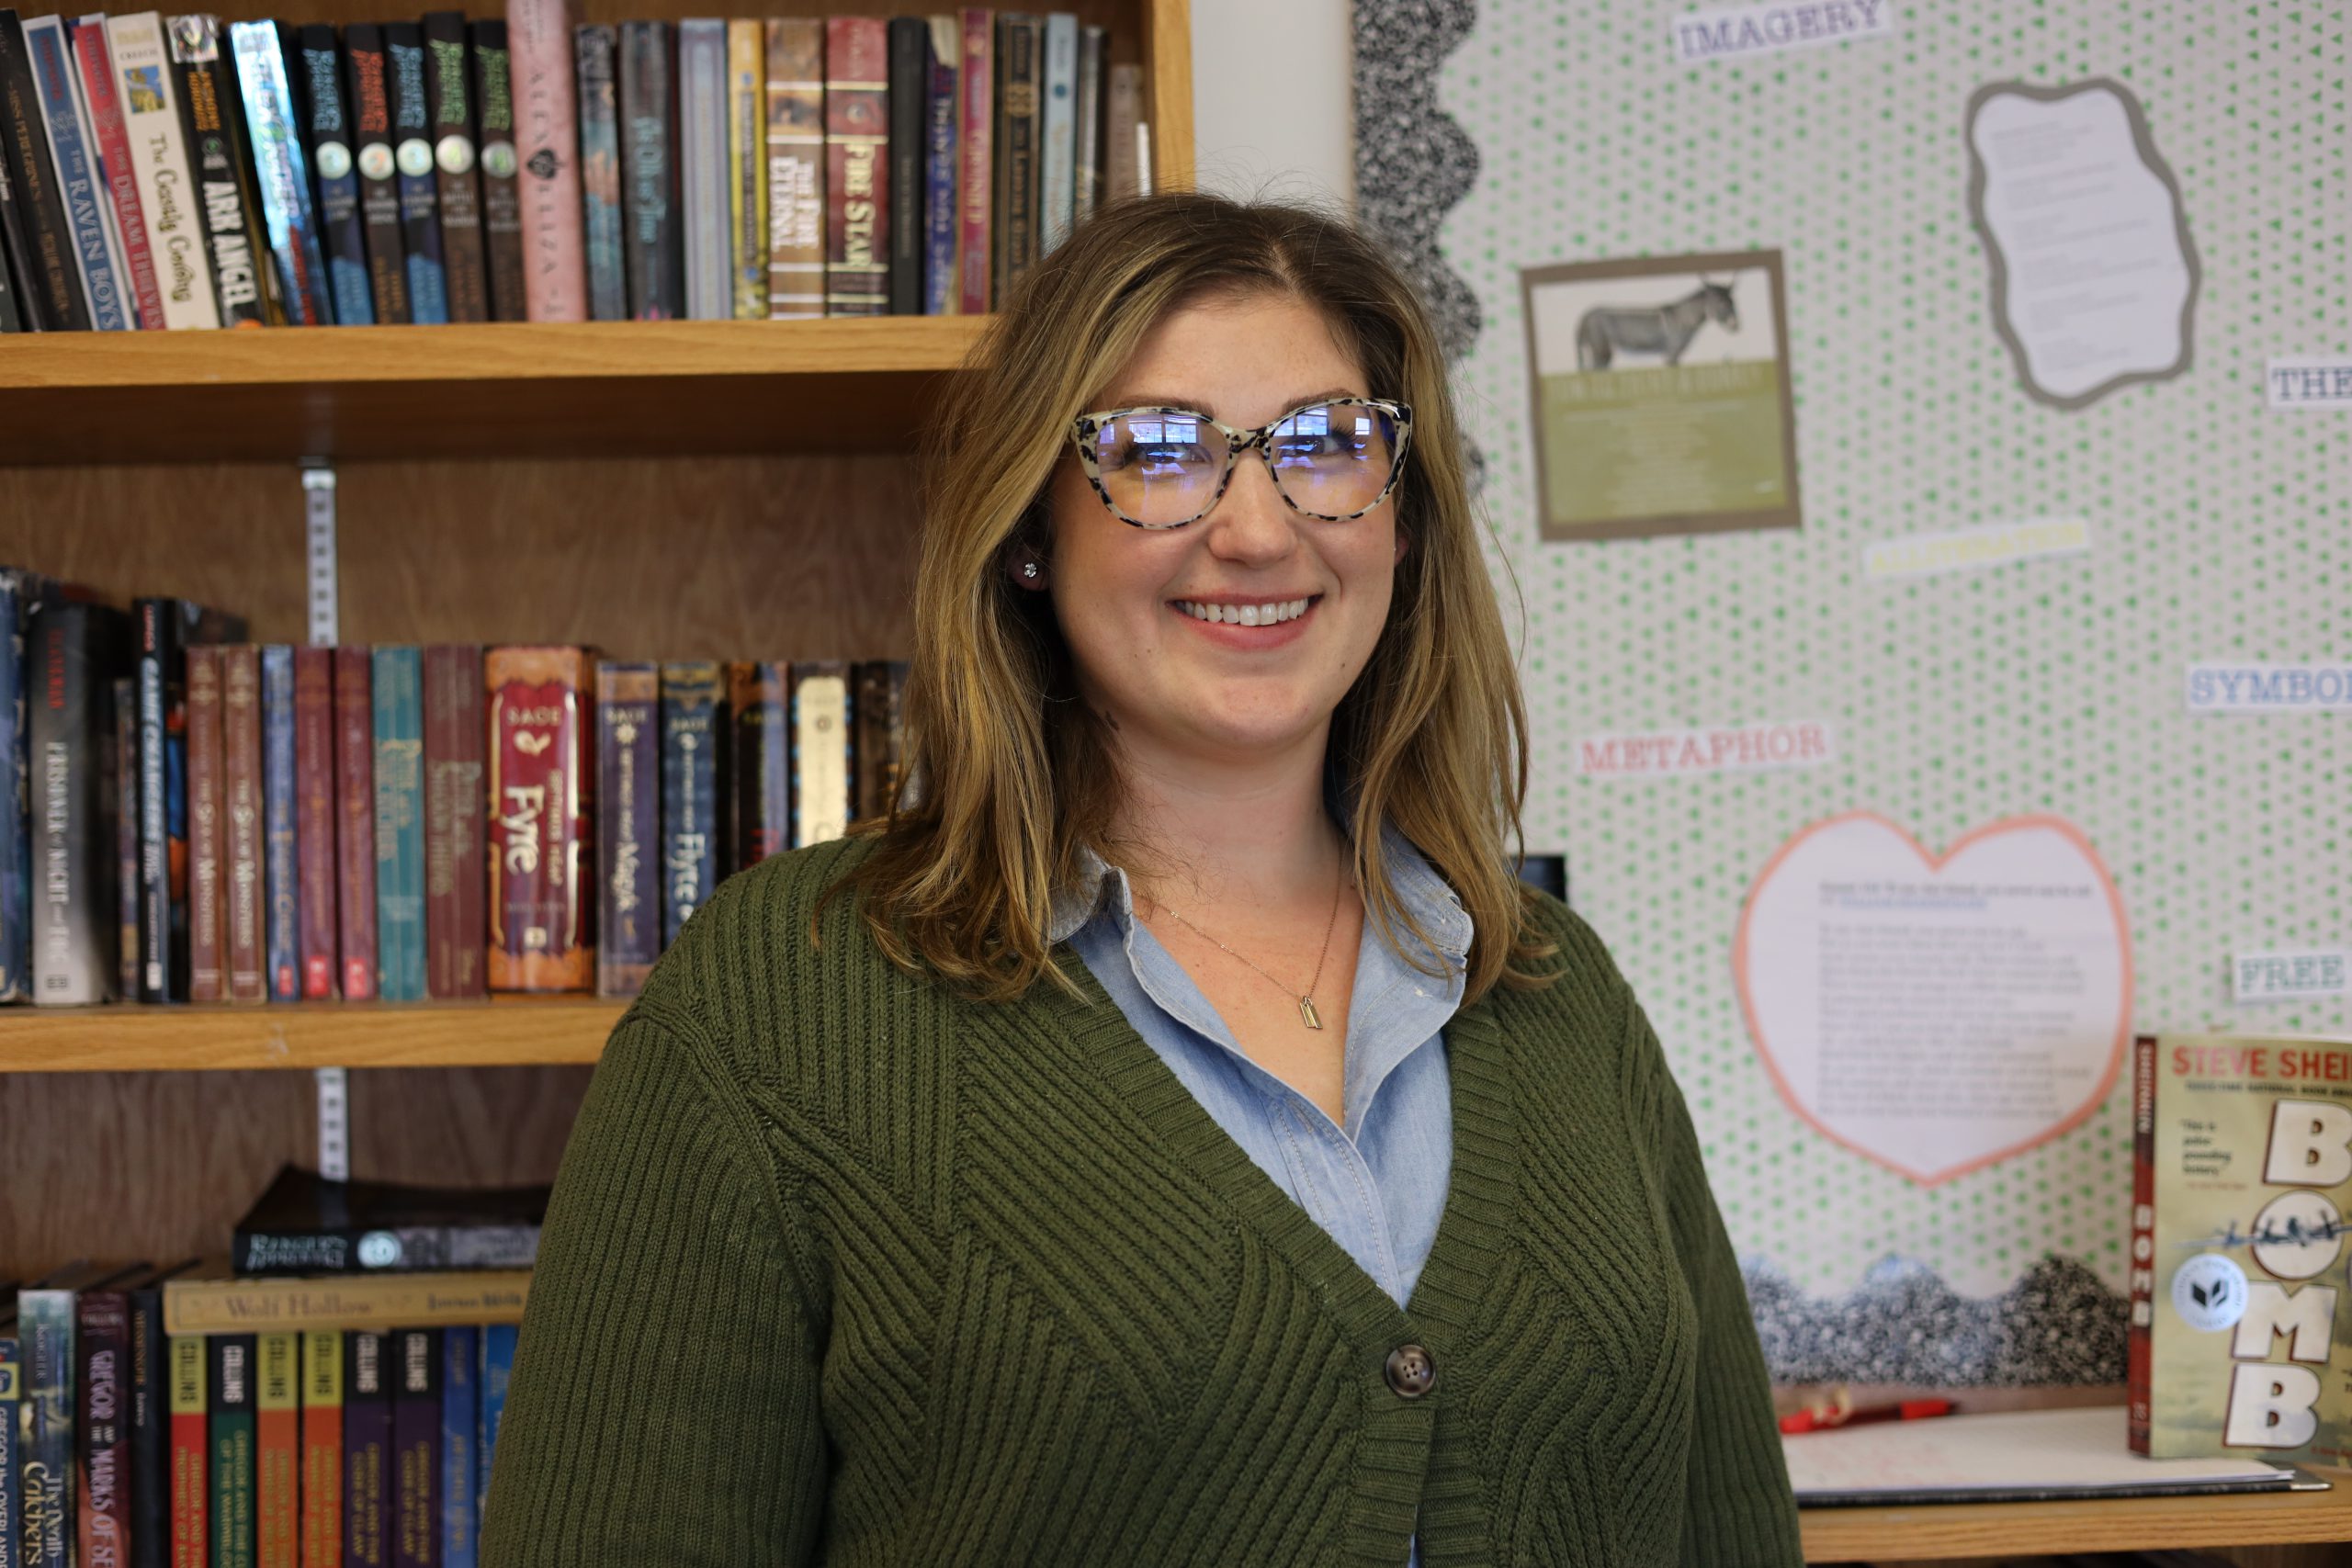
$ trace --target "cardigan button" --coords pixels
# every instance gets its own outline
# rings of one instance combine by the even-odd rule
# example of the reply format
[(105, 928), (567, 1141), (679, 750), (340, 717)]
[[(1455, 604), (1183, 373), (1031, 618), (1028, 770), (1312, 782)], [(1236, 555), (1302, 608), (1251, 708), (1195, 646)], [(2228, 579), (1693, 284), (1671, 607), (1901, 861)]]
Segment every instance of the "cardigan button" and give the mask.
[(1397, 1347), (1390, 1353), (1385, 1364), (1385, 1381), (1392, 1391), (1402, 1398), (1412, 1399), (1425, 1395), (1433, 1385), (1435, 1377), (1434, 1366), (1429, 1351), (1419, 1345), (1408, 1343)]

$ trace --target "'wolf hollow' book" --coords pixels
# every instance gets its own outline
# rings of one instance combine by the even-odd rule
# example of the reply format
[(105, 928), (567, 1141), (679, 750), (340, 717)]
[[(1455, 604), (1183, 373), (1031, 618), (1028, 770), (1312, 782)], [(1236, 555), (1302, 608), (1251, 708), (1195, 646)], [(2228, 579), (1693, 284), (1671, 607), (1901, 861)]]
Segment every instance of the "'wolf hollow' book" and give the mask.
[(2352, 1040), (2170, 1035), (2140, 1037), (2134, 1054), (2135, 1183), (2129, 1384), (2131, 1441), (2134, 1451), (2158, 1458), (2223, 1455), (2340, 1465), (2352, 1460), (2352, 1313), (2343, 1283), (2352, 1195)]

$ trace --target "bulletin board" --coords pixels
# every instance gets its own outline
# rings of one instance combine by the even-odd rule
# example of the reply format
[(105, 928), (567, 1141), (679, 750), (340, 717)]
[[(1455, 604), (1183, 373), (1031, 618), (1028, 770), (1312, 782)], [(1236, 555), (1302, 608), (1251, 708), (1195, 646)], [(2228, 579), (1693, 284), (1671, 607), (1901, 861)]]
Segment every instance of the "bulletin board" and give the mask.
[[(1600, 931), (1650, 1014), (1692, 1111), (1775, 1378), (1962, 1384), (2112, 1383), (2123, 1376), (2132, 1146), (2130, 1087), (2103, 1053), (2135, 1031), (2352, 1034), (2345, 994), (2239, 1000), (2239, 959), (2352, 947), (2352, 397), (2330, 402), (2328, 376), (2352, 354), (2345, 29), (2339, 7), (2007, 0), (1691, 7), (1668, 0), (1359, 1), (1356, 11), (1359, 216), (1417, 268), (1452, 350), (1534, 729), (1529, 847), (1566, 852), (1576, 907)], [(1601, 261), (1756, 251), (1780, 254), (1803, 514), (1795, 527), (1546, 540), (1524, 294), (1529, 273)], [(1824, 962), (1805, 923), (1835, 898), (1927, 885), (1979, 859), (1980, 923), (2051, 921), (2079, 947), (2079, 1054), (2040, 1105), (1988, 1109), (1982, 1136), (1918, 1154), (1795, 1089), (1769, 973)], [(2137, 282), (2151, 344), (2123, 346), (2112, 376), (2049, 326), (2052, 258), (1989, 244), (1985, 220), (2047, 149), (2028, 140), (1972, 152), (1972, 118), (1990, 105), (2028, 128), (2045, 103), (2122, 125), (2157, 157), (2127, 195), (2156, 234), (2176, 202), (2179, 247)], [(2101, 83), (2117, 90), (2097, 103), (2060, 90)], [(1774, 878), (1810, 867), (1799, 897)]]

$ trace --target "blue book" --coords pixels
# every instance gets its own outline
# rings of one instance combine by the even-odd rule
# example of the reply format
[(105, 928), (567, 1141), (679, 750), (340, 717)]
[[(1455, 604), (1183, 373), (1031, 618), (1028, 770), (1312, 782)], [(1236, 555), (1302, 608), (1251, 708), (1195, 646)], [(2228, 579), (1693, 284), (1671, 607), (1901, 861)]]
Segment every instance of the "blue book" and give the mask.
[(441, 1480), (438, 1501), (441, 1517), (441, 1548), (437, 1568), (476, 1568), (480, 1518), (478, 1508), (479, 1378), (479, 1330), (470, 1326), (451, 1326), (443, 1331)]
[(955, 16), (931, 17), (925, 111), (925, 188), (922, 209), (923, 235), (922, 311), (933, 315), (956, 313), (959, 298), (956, 254), (958, 236), (957, 184), (960, 29)]
[(136, 326), (122, 291), (125, 276), (119, 241), (108, 224), (109, 203), (95, 134), (84, 107), (77, 68), (62, 19), (53, 16), (27, 19), (22, 26), (86, 304), (96, 331), (133, 330)]
[(231, 23), (229, 32), (262, 211), (287, 320), (293, 325), (332, 324), (334, 319), (321, 254), (307, 162), (295, 113), (291, 85), (277, 24), (266, 21)]
[(719, 782), (724, 773), (721, 749), (728, 727), (723, 715), (724, 667), (713, 661), (664, 663), (661, 677), (663, 937), (665, 945), (674, 940), (686, 920), (715, 889), (724, 858), (720, 818)]
[(610, 24), (580, 24), (575, 39), (583, 226), (592, 321), (625, 320), (628, 317), (623, 244), (617, 115), (616, 32)]
[(478, 1509), (486, 1512), (494, 1453), (512, 1371), (518, 1334), (517, 1325), (487, 1325), (481, 1330), (478, 1421), (478, 1464), (476, 1495)]
[(381, 998), (390, 1001), (423, 1000), (426, 998), (423, 788), (422, 652), (415, 645), (386, 646), (372, 649), (378, 948)]
[(303, 993), (300, 959), (294, 702), (294, 650), (290, 645), (266, 645), (261, 650), (266, 910), (265, 939), (268, 995), (272, 1001), (298, 1001)]
[(438, 210), (438, 191), (426, 81), (427, 63), (421, 26), (414, 22), (393, 22), (384, 25), (388, 85), (391, 109), (392, 136), (412, 321), (422, 324), (443, 324), (448, 321), (447, 281)]
[(18, 1425), (22, 1401), (22, 1365), (20, 1342), (13, 1334), (0, 1336), (0, 1568), (23, 1568), (23, 1548), (18, 1479), (21, 1468), (18, 1449)]
[(333, 27), (311, 23), (300, 28), (299, 56), (309, 115), (307, 141), (313, 162), (319, 202), (318, 220), (335, 323), (345, 325), (373, 324), (375, 319), (360, 209), (360, 179), (352, 150), (356, 137), (345, 108), (339, 51)]
[(663, 880), (652, 863), (661, 859), (659, 666), (607, 660), (597, 667), (595, 804), (599, 815), (595, 845), (598, 870), (597, 992), (604, 997), (627, 997), (638, 993), (662, 948), (665, 899), (655, 891)]
[(21, 1000), (30, 995), (31, 873), (27, 734), (26, 640), (33, 614), (56, 590), (52, 580), (17, 569), (0, 569), (0, 806), (7, 813), (0, 818), (0, 1001)]

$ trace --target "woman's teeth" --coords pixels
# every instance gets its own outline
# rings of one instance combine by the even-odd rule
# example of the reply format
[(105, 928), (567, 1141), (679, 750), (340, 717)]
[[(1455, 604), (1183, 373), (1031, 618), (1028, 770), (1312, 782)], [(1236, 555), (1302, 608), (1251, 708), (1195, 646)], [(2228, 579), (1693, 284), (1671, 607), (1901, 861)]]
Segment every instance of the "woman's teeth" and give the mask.
[(1211, 623), (1247, 626), (1271, 626), (1295, 619), (1303, 615), (1311, 602), (1307, 597), (1295, 600), (1260, 604), (1219, 604), (1176, 601), (1176, 607), (1196, 619)]

